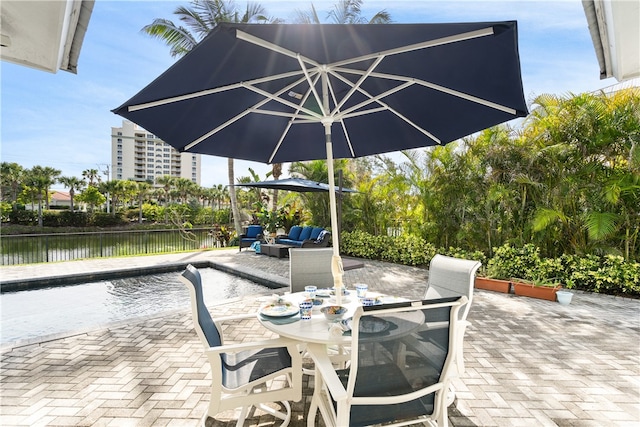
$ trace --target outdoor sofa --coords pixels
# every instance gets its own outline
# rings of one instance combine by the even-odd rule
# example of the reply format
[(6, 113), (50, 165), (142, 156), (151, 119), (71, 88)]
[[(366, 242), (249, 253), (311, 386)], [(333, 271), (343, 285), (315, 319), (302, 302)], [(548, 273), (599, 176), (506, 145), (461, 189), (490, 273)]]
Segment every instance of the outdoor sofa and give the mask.
[(292, 226), (287, 235), (280, 235), (276, 237), (276, 244), (287, 245), (293, 247), (307, 248), (310, 247), (319, 248), (328, 246), (331, 234), (330, 232), (321, 227), (305, 226), (307, 227), (297, 226)]

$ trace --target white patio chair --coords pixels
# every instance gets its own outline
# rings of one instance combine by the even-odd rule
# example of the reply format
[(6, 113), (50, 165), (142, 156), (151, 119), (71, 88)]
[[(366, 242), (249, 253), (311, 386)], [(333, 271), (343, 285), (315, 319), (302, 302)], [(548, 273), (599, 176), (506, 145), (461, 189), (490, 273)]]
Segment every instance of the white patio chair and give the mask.
[[(460, 327), (458, 329), (459, 334), (457, 337), (458, 342), (456, 346), (458, 353), (455, 357), (455, 362), (456, 372), (453, 374), (458, 376), (464, 373), (465, 369), (463, 354), (463, 345), (466, 328), (470, 324), (467, 320), (473, 298), (473, 294), (475, 275), (482, 263), (478, 261), (455, 258), (437, 254), (432, 259), (430, 263), (428, 281), (424, 299), (434, 299), (447, 297), (466, 296), (467, 302), (459, 312)], [(455, 396), (455, 392), (452, 387), (448, 398), (449, 404), (454, 402)]]
[(307, 420), (307, 427), (315, 426), (318, 409), (326, 426), (334, 427), (378, 425), (395, 426), (423, 423), (444, 427), (448, 425), (446, 397), (453, 367), (458, 323), (458, 311), (466, 301), (466, 297), (459, 297), (362, 307), (357, 308), (351, 323), (352, 344), (350, 362), (347, 369), (335, 369), (324, 345), (308, 344), (308, 351), (316, 364), (315, 388)]
[(329, 288), (333, 287), (333, 277), (331, 269), (331, 262), (333, 254), (333, 250), (330, 246), (326, 248), (289, 248), (290, 268), (289, 272), (290, 284), (290, 292), (303, 292), (306, 285), (314, 285), (320, 288)]
[[(203, 426), (207, 416), (213, 417), (220, 412), (242, 407), (236, 426), (244, 426), (244, 421), (253, 405), (283, 420), (281, 426), (287, 426), (291, 417), (291, 409), (288, 401), (300, 401), (302, 393), (302, 371), (301, 358), (297, 348), (297, 342), (282, 338), (235, 344), (225, 344), (221, 323), (225, 321), (236, 321), (240, 319), (255, 318), (255, 314), (250, 314), (212, 319), (203, 299), (201, 276), (195, 267), (189, 265), (179, 278), (188, 288), (191, 298), (194, 327), (205, 348), (205, 353), (210, 363), (212, 379), (209, 408), (202, 421)], [(285, 408), (286, 414), (263, 404), (278, 402)], [(286, 381), (276, 381), (281, 377)]]

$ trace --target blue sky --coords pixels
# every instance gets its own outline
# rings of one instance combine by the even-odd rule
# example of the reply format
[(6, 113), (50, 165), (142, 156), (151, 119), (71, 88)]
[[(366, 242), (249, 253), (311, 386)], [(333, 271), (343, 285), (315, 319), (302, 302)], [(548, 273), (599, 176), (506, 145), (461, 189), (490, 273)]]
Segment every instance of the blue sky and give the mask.
[[(141, 28), (156, 18), (174, 19), (173, 12), (178, 5), (187, 5), (188, 1), (115, 1), (97, 0), (81, 52), (77, 75), (61, 71), (54, 75), (1, 61), (1, 112), (0, 157), (2, 161), (16, 162), (27, 168), (37, 165), (51, 166), (61, 170), (64, 176), (81, 176), (82, 171), (90, 168), (105, 169), (110, 162), (110, 128), (121, 125), (122, 119), (110, 112), (158, 76), (174, 62), (163, 43), (140, 32)], [(580, 1), (486, 1), (364, 0), (363, 16), (368, 17), (385, 8), (397, 23), (517, 20), (519, 28), (519, 44), (524, 90), (527, 101), (543, 93), (564, 94), (598, 90), (617, 83), (614, 79), (600, 80), (597, 61)], [(227, 183), (227, 159), (203, 156), (202, 185), (208, 186)], [(261, 0), (269, 15), (291, 21), (295, 9), (307, 10), (312, 2), (285, 0)], [(249, 176), (247, 168), (251, 167), (263, 177), (270, 167), (259, 163), (236, 161), (236, 176)], [(313, 1), (323, 19), (334, 1)], [(235, 1), (240, 9), (247, 4), (243, 1)]]

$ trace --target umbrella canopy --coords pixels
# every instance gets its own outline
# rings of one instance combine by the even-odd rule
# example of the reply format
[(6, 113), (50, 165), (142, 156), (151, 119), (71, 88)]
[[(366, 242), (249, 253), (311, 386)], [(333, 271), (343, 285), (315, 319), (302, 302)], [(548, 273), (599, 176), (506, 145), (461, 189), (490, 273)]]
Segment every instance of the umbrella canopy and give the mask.
[[(527, 114), (522, 85), (518, 52), (516, 21), (496, 22), (437, 24), (345, 24), (220, 24), (202, 42), (159, 77), (114, 111), (152, 132), (179, 150), (270, 163), (328, 159), (329, 188), (334, 188), (333, 158), (351, 158), (445, 143)], [(337, 238), (334, 234), (334, 266), (336, 287), (343, 285)], [(335, 191), (330, 191), (332, 227), (337, 230)]]
[[(285, 179), (273, 180), (236, 184), (238, 186), (282, 190), (298, 192), (326, 192), (330, 191), (328, 184), (305, 179), (293, 178), (287, 178)], [(344, 193), (355, 193), (357, 190), (343, 188), (340, 190)], [(339, 190), (337, 187), (335, 191)]]

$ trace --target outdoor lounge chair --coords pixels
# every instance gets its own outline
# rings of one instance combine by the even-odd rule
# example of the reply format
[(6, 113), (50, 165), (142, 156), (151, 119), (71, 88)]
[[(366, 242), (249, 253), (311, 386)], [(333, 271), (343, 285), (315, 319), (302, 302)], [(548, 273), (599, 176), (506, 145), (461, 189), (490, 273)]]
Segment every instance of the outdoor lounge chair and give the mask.
[(249, 225), (245, 234), (241, 234), (239, 237), (239, 252), (243, 248), (250, 247), (253, 242), (258, 241), (262, 241), (263, 237), (263, 229), (261, 225)]
[[(448, 297), (466, 296), (467, 302), (459, 312), (460, 327), (458, 328), (457, 345), (458, 353), (455, 357), (455, 368), (453, 375), (458, 376), (465, 372), (463, 353), (463, 347), (464, 335), (469, 324), (467, 317), (470, 310), (473, 298), (473, 294), (475, 275), (482, 263), (476, 261), (450, 257), (437, 254), (432, 259), (430, 263), (428, 281), (425, 297), (426, 300)], [(455, 398), (455, 392), (452, 388), (448, 400), (451, 404)]]
[[(195, 267), (189, 264), (180, 277), (190, 292), (194, 327), (205, 348), (205, 352), (211, 367), (211, 393), (209, 407), (202, 424), (206, 421), (206, 416), (213, 417), (221, 411), (242, 407), (236, 426), (242, 426), (251, 406), (255, 406), (283, 420), (282, 426), (288, 425), (291, 415), (291, 409), (288, 401), (300, 401), (302, 393), (302, 365), (296, 342), (282, 338), (236, 344), (225, 344), (222, 329), (220, 324), (225, 321), (236, 321), (240, 319), (255, 318), (255, 313), (212, 319), (203, 299), (201, 276)], [(286, 409), (286, 414), (263, 404), (278, 402)], [(277, 381), (281, 377), (285, 381)]]
[(448, 425), (446, 397), (448, 391), (454, 355), (458, 352), (455, 348), (458, 322), (458, 311), (466, 301), (465, 297), (415, 301), (374, 306), (358, 307), (351, 321), (352, 346), (350, 362), (347, 369), (336, 369), (323, 344), (308, 344), (307, 350), (315, 362), (315, 388), (307, 420), (307, 427), (314, 427), (318, 408), (326, 426), (338, 427), (380, 424), (395, 426), (429, 422), (442, 427)]

